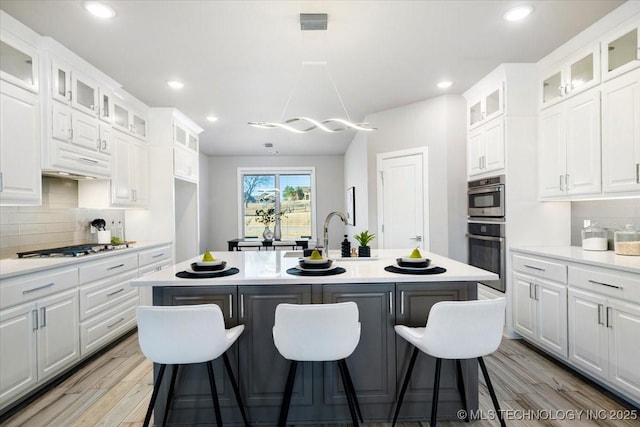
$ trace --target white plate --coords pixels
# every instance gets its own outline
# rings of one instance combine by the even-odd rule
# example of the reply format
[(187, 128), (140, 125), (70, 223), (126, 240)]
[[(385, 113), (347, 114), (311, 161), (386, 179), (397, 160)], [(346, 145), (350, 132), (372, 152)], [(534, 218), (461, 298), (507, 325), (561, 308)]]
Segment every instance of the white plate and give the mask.
[(308, 269), (310, 268), (304, 268), (298, 265), (295, 266), (295, 268), (301, 271), (310, 272), (322, 272), (329, 271), (338, 267), (338, 266), (334, 264), (330, 267), (326, 268), (314, 268)]
[(414, 263), (424, 262), (428, 259), (426, 258), (415, 258), (405, 257), (401, 257), (401, 259), (403, 262)]
[(216, 260), (214, 261), (197, 261), (196, 263), (198, 266), (205, 267), (220, 265), (225, 260)]
[(318, 259), (312, 259), (308, 257), (305, 257), (301, 259), (306, 263), (314, 264), (318, 264), (325, 263), (329, 261), (333, 261), (333, 259), (326, 258)]
[(430, 266), (432, 265), (425, 267), (407, 267), (396, 265), (394, 265), (398, 268), (405, 270), (415, 270), (422, 271), (434, 268), (436, 268), (436, 266)]
[(205, 275), (215, 273), (221, 273), (226, 271), (234, 267), (231, 267), (227, 265), (224, 269), (212, 271), (197, 271), (193, 270), (190, 268), (186, 270), (189, 274), (190, 273), (198, 275)]

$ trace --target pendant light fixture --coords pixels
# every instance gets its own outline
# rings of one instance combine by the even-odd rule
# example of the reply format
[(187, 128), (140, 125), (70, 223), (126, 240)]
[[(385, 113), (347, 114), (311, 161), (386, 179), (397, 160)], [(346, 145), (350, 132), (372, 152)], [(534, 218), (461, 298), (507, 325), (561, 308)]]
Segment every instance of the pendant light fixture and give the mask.
[[(278, 122), (271, 122), (261, 121), (247, 122), (250, 126), (263, 129), (271, 129), (278, 128), (290, 131), (296, 133), (307, 133), (316, 129), (320, 129), (329, 133), (338, 133), (350, 129), (358, 131), (375, 131), (377, 128), (370, 127), (368, 123), (356, 123), (352, 121), (350, 117), (340, 94), (325, 61), (304, 61), (301, 68), (298, 78), (290, 93), (282, 113)], [(329, 118), (320, 120), (302, 116), (284, 119), (289, 104), (292, 99), (303, 73), (308, 66), (319, 66), (323, 67), (330, 81), (337, 98), (339, 101), (346, 118)], [(318, 30), (327, 30), (327, 14), (300, 14), (301, 31)]]

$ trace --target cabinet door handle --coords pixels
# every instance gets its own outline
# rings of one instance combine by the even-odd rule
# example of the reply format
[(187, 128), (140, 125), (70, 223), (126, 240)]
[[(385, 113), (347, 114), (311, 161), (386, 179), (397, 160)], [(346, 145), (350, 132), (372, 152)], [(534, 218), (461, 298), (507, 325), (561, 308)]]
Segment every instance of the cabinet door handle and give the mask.
[(117, 294), (124, 291), (125, 290), (124, 288), (120, 288), (119, 290), (106, 294), (107, 297), (109, 297)]
[(41, 310), (42, 317), (41, 319), (41, 323), (40, 327), (46, 327), (46, 307), (42, 307)]
[(240, 318), (244, 318), (244, 294), (240, 294)]
[(393, 293), (391, 290), (389, 293), (389, 314), (392, 315), (393, 315)]
[(0, 192), (4, 191), (3, 190), (3, 174), (4, 173), (0, 172)]
[(567, 191), (571, 189), (570, 186), (570, 176), (571, 175), (567, 174), (565, 176), (565, 186)]
[(98, 138), (96, 141), (96, 148), (99, 150), (101, 147), (101, 140)]
[(607, 328), (611, 328), (614, 326), (611, 324), (610, 313), (612, 312), (612, 308), (610, 307), (606, 307), (606, 326)]
[(107, 270), (111, 270), (123, 267), (125, 265), (123, 264), (117, 264), (119, 265), (112, 266), (107, 268)]
[(588, 280), (588, 282), (593, 284), (598, 285), (609, 287), (621, 290), (623, 289), (621, 286), (617, 285), (613, 285), (605, 283), (592, 280)]
[(122, 316), (120, 319), (109, 325), (106, 327), (109, 329), (116, 325), (125, 320), (124, 316), (123, 318)]
[(481, 155), (478, 159), (478, 169), (482, 169), (482, 157)]
[(33, 325), (32, 331), (37, 331), (39, 327), (38, 315), (38, 311), (37, 309), (33, 309), (32, 311), (32, 315)]
[(537, 285), (534, 285), (534, 298), (537, 302), (539, 299), (539, 285), (535, 284)]
[(602, 312), (603, 306), (602, 304), (598, 304), (598, 324), (600, 325), (604, 325), (603, 321), (602, 320)]
[(67, 91), (67, 97), (68, 101), (72, 101), (72, 91)]
[(100, 163), (96, 160), (84, 157), (79, 157), (79, 160), (82, 161), (94, 164)]
[(37, 291), (48, 288), (54, 286), (55, 282), (51, 282), (51, 283), (34, 288), (22, 291), (23, 295), (29, 294), (29, 293)]
[(534, 286), (536, 286), (532, 283), (529, 283), (529, 298), (531, 299), (535, 299), (534, 292)]
[(545, 272), (546, 270), (544, 268), (528, 265), (525, 264), (524, 267), (532, 269), (539, 271)]
[(107, 148), (107, 141), (105, 140), (102, 141), (102, 147), (100, 147), (104, 150), (108, 149)]
[(73, 140), (73, 129), (69, 129), (69, 140)]
[(229, 317), (230, 319), (233, 318), (233, 295), (231, 294), (229, 294)]
[(559, 178), (560, 184), (559, 182), (560, 187), (560, 191), (564, 191), (565, 190), (564, 187), (564, 175), (560, 175)]
[(400, 300), (400, 314), (403, 315), (404, 315), (404, 291), (401, 291)]
[(152, 256), (152, 258), (156, 258), (164, 256), (164, 253), (162, 253)]
[(640, 163), (637, 163), (636, 166), (636, 183), (640, 183)]

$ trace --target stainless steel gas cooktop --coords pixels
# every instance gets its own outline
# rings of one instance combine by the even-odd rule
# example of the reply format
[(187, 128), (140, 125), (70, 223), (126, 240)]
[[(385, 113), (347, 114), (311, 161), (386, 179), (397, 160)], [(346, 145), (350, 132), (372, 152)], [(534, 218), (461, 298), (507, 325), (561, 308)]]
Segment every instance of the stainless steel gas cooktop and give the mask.
[(106, 244), (88, 243), (61, 247), (22, 252), (17, 253), (18, 258), (35, 257), (75, 257), (93, 254), (101, 252), (125, 248), (130, 245), (126, 242), (118, 244)]

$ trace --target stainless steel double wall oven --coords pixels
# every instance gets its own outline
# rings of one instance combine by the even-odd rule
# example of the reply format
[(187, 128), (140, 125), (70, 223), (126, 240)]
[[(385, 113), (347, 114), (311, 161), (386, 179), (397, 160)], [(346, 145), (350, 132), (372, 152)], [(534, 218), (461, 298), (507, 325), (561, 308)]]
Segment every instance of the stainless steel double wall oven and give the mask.
[(499, 274), (499, 280), (481, 282), (485, 285), (504, 293), (506, 288), (506, 251), (505, 228), (506, 223), (505, 196), (505, 179), (503, 175), (468, 182), (468, 229), (466, 235), (468, 239), (468, 264)]

